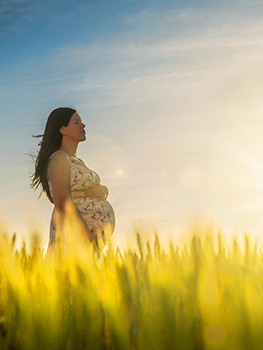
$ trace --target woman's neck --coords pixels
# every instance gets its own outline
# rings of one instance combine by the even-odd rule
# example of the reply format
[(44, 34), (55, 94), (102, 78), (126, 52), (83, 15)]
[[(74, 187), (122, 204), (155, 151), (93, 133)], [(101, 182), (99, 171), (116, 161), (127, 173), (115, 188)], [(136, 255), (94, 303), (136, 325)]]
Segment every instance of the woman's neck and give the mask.
[(62, 143), (60, 149), (67, 153), (69, 156), (73, 156), (76, 157), (77, 147), (78, 147), (78, 143), (68, 142), (63, 142), (63, 138), (62, 141)]

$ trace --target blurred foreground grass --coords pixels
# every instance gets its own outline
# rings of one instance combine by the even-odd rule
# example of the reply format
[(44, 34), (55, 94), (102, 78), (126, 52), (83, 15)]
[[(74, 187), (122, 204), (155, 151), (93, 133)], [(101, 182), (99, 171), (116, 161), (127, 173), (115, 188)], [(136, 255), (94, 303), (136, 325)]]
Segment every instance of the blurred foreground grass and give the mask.
[(231, 249), (221, 242), (221, 235), (217, 237), (216, 252), (213, 246), (212, 233), (208, 233), (203, 243), (198, 236), (193, 236), (188, 245), (182, 249), (171, 243), (169, 251), (164, 251), (157, 235), (152, 246), (148, 243), (143, 242), (137, 233), (138, 247), (137, 251), (115, 251), (110, 247), (99, 261), (91, 249), (83, 246), (71, 244), (65, 253), (59, 244), (56, 253), (43, 255), (36, 237), (33, 241), (33, 249), (29, 256), (24, 245), (20, 252), (14, 251), (15, 240), (9, 240), (2, 234), (0, 245), (0, 349), (64, 349), (122, 349), (229, 349), (263, 349), (263, 278), (263, 252), (250, 246), (249, 236), (244, 236), (244, 250), (234, 239)]

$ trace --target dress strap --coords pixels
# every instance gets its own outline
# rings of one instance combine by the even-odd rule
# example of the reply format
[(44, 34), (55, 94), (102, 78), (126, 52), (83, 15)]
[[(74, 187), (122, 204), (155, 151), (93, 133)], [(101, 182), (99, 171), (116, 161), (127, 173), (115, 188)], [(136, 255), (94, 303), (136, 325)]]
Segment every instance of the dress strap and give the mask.
[(70, 157), (69, 156), (65, 151), (61, 150), (58, 150), (54, 152), (49, 158), (50, 160), (55, 154), (59, 153), (63, 153), (66, 154), (67, 157), (70, 161)]

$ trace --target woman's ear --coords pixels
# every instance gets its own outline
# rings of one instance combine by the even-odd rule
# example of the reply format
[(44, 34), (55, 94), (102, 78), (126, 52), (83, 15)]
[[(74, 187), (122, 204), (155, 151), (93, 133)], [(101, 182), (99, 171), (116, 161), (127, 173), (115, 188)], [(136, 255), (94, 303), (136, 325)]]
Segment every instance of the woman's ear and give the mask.
[(66, 134), (65, 126), (62, 126), (59, 130), (62, 135), (63, 136), (67, 135)]

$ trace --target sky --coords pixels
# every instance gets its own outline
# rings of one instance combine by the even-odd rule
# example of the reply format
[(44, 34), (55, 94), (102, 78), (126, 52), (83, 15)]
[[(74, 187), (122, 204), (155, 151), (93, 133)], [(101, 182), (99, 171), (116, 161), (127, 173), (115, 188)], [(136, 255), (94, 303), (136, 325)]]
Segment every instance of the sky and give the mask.
[(16, 232), (19, 238), (25, 239), (29, 232), (39, 232), (43, 248), (47, 243), (52, 206), (44, 196), (38, 199), (39, 193), (30, 189), (30, 176), (35, 168), (30, 156), (37, 152), (39, 139), (31, 137), (43, 132), (47, 117), (52, 110), (60, 106), (75, 106), (86, 125), (87, 141), (78, 147), (78, 156), (86, 162), (87, 166), (99, 173), (102, 181), (110, 190), (109, 200), (114, 208), (116, 216), (115, 240), (120, 244), (136, 230), (156, 231), (163, 237), (177, 237), (187, 231), (194, 222), (212, 223), (230, 235), (247, 231), (259, 241), (263, 232), (263, 87), (262, 83), (263, 69), (263, 2), (254, 0), (198, 1), (77, 0), (73, 1), (0, 0), (0, 95), (1, 117), (0, 140), (0, 220), (8, 232)]

